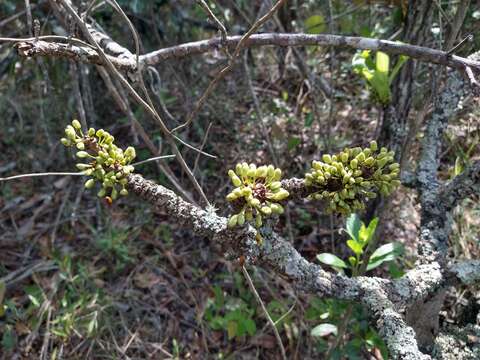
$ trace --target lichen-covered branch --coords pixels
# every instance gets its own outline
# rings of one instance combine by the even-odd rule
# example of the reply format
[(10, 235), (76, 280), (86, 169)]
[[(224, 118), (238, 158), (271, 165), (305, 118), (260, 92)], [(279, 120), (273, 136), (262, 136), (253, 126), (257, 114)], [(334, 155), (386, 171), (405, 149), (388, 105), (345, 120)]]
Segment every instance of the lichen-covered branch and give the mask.
[[(227, 219), (217, 215), (214, 211), (204, 210), (183, 200), (172, 191), (145, 179), (137, 174), (129, 175), (127, 187), (130, 191), (146, 201), (168, 213), (171, 220), (177, 222), (190, 229), (196, 234), (210, 239), (232, 258), (244, 256), (248, 262), (257, 264), (271, 269), (281, 276), (285, 276), (300, 290), (322, 297), (359, 301), (365, 305), (385, 339), (394, 358), (411, 359), (427, 358), (420, 353), (416, 344), (412, 329), (407, 326), (395, 309), (409, 305), (418, 300), (423, 299), (437, 290), (465, 279), (477, 279), (478, 275), (471, 274), (480, 266), (474, 262), (468, 267), (452, 267), (452, 274), (459, 275), (445, 277), (438, 263), (420, 265), (399, 279), (391, 280), (374, 277), (363, 277), (349, 278), (342, 275), (326, 272), (318, 265), (309, 262), (299, 254), (295, 248), (267, 226), (260, 229), (264, 241), (260, 246), (256, 239), (256, 229), (247, 225), (230, 229), (227, 226)], [(298, 185), (302, 188), (300, 179), (291, 179), (281, 182), (292, 187)]]
[[(33, 40), (29, 41), (23, 41), (16, 44), (17, 53), (22, 57), (34, 57), (38, 56), (70, 59), (79, 62), (88, 63), (98, 65), (104, 65), (104, 63), (97, 51), (89, 47), (57, 42), (51, 42), (40, 40)], [(109, 60), (119, 69), (124, 70), (132, 70), (135, 66), (134, 58), (124, 58), (108, 55)]]
[(480, 161), (477, 161), (465, 169), (463, 173), (457, 176), (451, 181), (444, 185), (440, 190), (441, 201), (444, 203), (447, 210), (453, 209), (459, 201), (475, 194), (480, 195)]
[[(449, 55), (444, 51), (434, 49), (425, 47), (399, 43), (392, 41), (361, 37), (352, 37), (348, 36), (324, 34), (314, 35), (310, 34), (268, 33), (252, 35), (244, 44), (245, 47), (266, 46), (270, 45), (287, 47), (298, 46), (332, 46), (346, 48), (365, 50), (383, 51), (391, 55), (405, 55), (417, 60), (430, 63), (452, 67), (458, 69), (464, 70), (466, 66), (480, 70), (480, 62), (454, 55)], [(140, 57), (140, 62), (149, 65), (155, 65), (163, 61), (170, 59), (177, 59), (200, 54), (214, 50), (222, 46), (222, 38), (214, 38), (212, 39), (192, 42), (158, 50), (145, 54)], [(229, 47), (235, 47), (241, 39), (241, 36), (231, 36), (227, 38), (226, 42)]]

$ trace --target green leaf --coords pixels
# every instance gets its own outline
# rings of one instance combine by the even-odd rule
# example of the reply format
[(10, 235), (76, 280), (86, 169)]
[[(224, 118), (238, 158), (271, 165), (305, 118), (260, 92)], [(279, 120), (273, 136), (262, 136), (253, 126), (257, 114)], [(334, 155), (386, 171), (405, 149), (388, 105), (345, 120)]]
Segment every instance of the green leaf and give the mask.
[(333, 267), (342, 268), (348, 268), (348, 265), (342, 260), (335, 255), (334, 255), (330, 253), (322, 253), (317, 255), (317, 259), (321, 262), (325, 264)]
[(316, 15), (311, 16), (305, 20), (305, 24), (306, 32), (310, 34), (319, 34), (325, 31), (326, 29), (326, 25), (324, 16), (320, 14)]
[(361, 255), (363, 252), (363, 248), (362, 244), (354, 240), (348, 240), (347, 242), (347, 246), (357, 255)]
[(373, 237), (375, 231), (378, 224), (378, 219), (377, 217), (373, 219), (372, 219), (367, 228), (362, 222), (362, 224), (359, 231), (359, 242), (360, 242), (364, 245), (369, 243)]
[(357, 214), (353, 213), (347, 218), (346, 223), (346, 230), (350, 237), (354, 240), (358, 241), (358, 236), (361, 225), (361, 222), (359, 217)]
[(314, 113), (310, 112), (306, 114), (304, 122), (304, 126), (308, 128), (313, 124), (314, 118), (313, 114)]
[(233, 339), (237, 334), (238, 325), (236, 321), (229, 321), (227, 325), (227, 332), (229, 340)]
[(251, 336), (255, 335), (256, 331), (256, 325), (254, 321), (252, 319), (248, 318), (249, 319), (245, 319), (243, 323), (248, 334)]
[(391, 84), (397, 75), (401, 68), (404, 64), (409, 58), (409, 57), (404, 55), (400, 55), (397, 61), (397, 62), (392, 70), (391, 74), (389, 76), (389, 84)]
[(300, 138), (296, 137), (291, 137), (293, 138), (289, 138), (287, 146), (289, 151), (293, 150), (293, 149), (299, 145), (301, 141)]
[(462, 157), (457, 157), (455, 161), (454, 174), (456, 176), (460, 175), (463, 171), (464, 169), (463, 162), (461, 158)]
[(16, 337), (13, 328), (9, 325), (8, 324), (4, 330), (1, 342), (1, 347), (7, 351), (10, 351), (14, 349), (16, 342)]
[(386, 262), (394, 260), (397, 257), (403, 252), (403, 248), (401, 244), (397, 243), (388, 243), (377, 248), (371, 256), (367, 267), (367, 271), (373, 270), (375, 268)]
[(322, 337), (330, 335), (330, 334), (337, 335), (338, 331), (337, 326), (333, 324), (328, 323), (324, 323), (318, 325), (311, 330), (311, 336), (316, 337)]
[(376, 71), (383, 74), (388, 75), (389, 69), (389, 55), (383, 52), (377, 50), (376, 55)]

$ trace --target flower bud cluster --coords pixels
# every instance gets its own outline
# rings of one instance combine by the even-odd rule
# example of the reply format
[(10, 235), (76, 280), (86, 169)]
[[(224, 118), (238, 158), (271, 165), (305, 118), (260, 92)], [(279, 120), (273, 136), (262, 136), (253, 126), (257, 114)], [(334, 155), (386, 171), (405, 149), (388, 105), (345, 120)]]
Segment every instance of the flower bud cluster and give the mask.
[(276, 168), (272, 165), (258, 167), (254, 164), (238, 163), (235, 170), (229, 170), (228, 174), (235, 189), (227, 195), (226, 199), (230, 202), (235, 209), (239, 209), (238, 213), (231, 216), (228, 221), (228, 227), (232, 228), (238, 225), (242, 225), (246, 222), (254, 222), (257, 229), (262, 226), (264, 217), (268, 217), (276, 214), (278, 215), (283, 213), (285, 208), (279, 203), (286, 199), (289, 195), (288, 191), (283, 189), (280, 181), (282, 173), (280, 169)]
[(64, 146), (71, 147), (75, 146), (79, 151), (75, 155), (80, 159), (84, 159), (83, 162), (77, 163), (76, 166), (85, 175), (91, 177), (85, 182), (85, 187), (89, 189), (94, 187), (96, 182), (101, 183), (101, 188), (98, 193), (98, 197), (105, 197), (114, 200), (120, 195), (124, 196), (129, 193), (125, 187), (127, 183), (127, 176), (134, 171), (134, 167), (130, 163), (137, 156), (134, 147), (129, 147), (124, 151), (114, 144), (114, 137), (106, 131), (102, 129), (97, 130), (90, 128), (85, 134), (82, 130), (79, 120), (73, 120), (71, 124), (66, 127), (65, 132), (66, 137), (61, 139), (61, 142)]
[(394, 152), (382, 147), (379, 151), (376, 142), (372, 141), (369, 147), (363, 149), (359, 147), (345, 149), (341, 152), (334, 155), (324, 154), (321, 161), (313, 161), (311, 171), (305, 175), (305, 186), (314, 188), (315, 192), (311, 193), (310, 198), (326, 201), (328, 205), (327, 211), (346, 214), (365, 209), (365, 201), (376, 197), (378, 192), (383, 195), (389, 195), (394, 189), (400, 185), (399, 176), (399, 164), (394, 162)]

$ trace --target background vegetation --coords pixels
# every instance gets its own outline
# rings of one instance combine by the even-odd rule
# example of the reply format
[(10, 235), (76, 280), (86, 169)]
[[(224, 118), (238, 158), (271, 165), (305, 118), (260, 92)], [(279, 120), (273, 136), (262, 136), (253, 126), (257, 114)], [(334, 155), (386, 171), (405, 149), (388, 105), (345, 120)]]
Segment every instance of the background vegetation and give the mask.
[[(77, 177), (25, 178), (0, 184), (0, 355), (5, 359), (21, 358), (84, 359), (202, 358), (223, 359), (276, 358), (278, 349), (273, 333), (242, 275), (237, 260), (229, 261), (213, 253), (209, 242), (170, 222), (166, 215), (129, 196), (109, 206), (84, 188)], [(382, 59), (372, 53), (313, 46), (302, 48), (263, 47), (250, 49), (208, 99), (191, 126), (180, 136), (218, 158), (203, 157), (185, 147), (181, 150), (211, 202), (225, 215), (229, 212), (225, 196), (231, 188), (226, 171), (239, 162), (274, 163), (290, 176), (303, 174), (316, 155), (366, 143), (379, 135), (384, 105), (392, 100), (391, 83), (406, 58)], [(110, 131), (122, 146), (133, 144), (140, 160), (150, 158), (151, 151), (132, 129), (131, 119), (120, 109), (94, 66), (53, 58), (20, 59), (9, 42), (0, 42), (0, 176), (43, 171), (73, 171), (73, 155), (60, 144), (65, 124), (84, 115), (89, 125)], [(331, 358), (388, 358), (386, 348), (360, 306), (296, 293), (293, 284), (261, 269), (254, 270), (254, 281), (293, 359), (322, 358), (328, 350)], [(404, 1), (295, 1), (290, 1), (261, 31), (345, 34), (396, 40), (405, 18)], [(186, 42), (211, 38), (219, 34), (202, 9), (193, 1), (118, 1), (139, 32), (142, 43), (142, 53)], [(182, 123), (215, 74), (226, 64), (225, 54), (217, 51), (189, 58), (167, 61), (147, 72), (147, 86), (170, 129)], [(307, 259), (314, 261), (319, 253), (331, 253), (346, 261), (352, 255), (345, 217), (327, 215), (314, 201), (289, 208), (277, 226)], [(397, 277), (414, 265), (418, 220), (417, 193), (401, 186), (381, 214), (376, 236), (401, 245), (389, 261), (371, 271), (378, 276)], [(468, 163), (479, 158), (479, 108), (469, 101), (447, 130), (440, 172), (444, 179), (453, 178)], [(411, 118), (412, 130), (402, 166), (413, 169), (423, 131), (423, 118), (431, 109), (435, 81), (445, 69), (422, 64), (414, 85), (422, 96), (415, 96)], [(453, 258), (479, 258), (480, 207), (477, 199), (465, 200), (454, 213), (456, 230), (450, 240)], [(272, 5), (270, 1), (206, 1), (232, 35), (241, 34)], [(450, 290), (440, 321), (474, 323), (479, 309), (477, 288)], [(7, 0), (0, 3), (0, 34), (4, 37), (29, 37), (24, 2)], [(457, 1), (437, 1), (425, 46), (442, 49), (457, 7)], [(108, 5), (97, 7), (93, 18), (120, 44), (134, 50), (133, 40), (124, 22)], [(67, 35), (53, 16), (47, 1), (32, 1), (33, 17), (40, 20), (42, 34)], [(144, 127), (154, 145), (167, 155), (170, 150), (155, 123), (144, 111), (132, 104), (133, 114)], [(467, 12), (462, 33), (479, 34), (480, 10), (473, 1)], [(153, 162), (140, 167), (144, 176), (172, 188), (171, 183)], [(184, 173), (174, 160), (164, 160), (186, 189), (192, 190)], [(326, 96), (314, 80), (323, 77), (335, 90), (334, 95)], [(480, 47), (480, 37), (476, 37), (458, 52), (465, 56)], [(380, 62), (390, 61), (387, 72)]]

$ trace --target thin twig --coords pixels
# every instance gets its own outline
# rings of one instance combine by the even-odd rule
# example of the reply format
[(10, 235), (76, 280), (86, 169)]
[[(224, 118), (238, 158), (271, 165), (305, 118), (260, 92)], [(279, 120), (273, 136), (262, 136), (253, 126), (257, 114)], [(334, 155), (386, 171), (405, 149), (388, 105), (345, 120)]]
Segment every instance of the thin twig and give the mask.
[(282, 358), (285, 360), (287, 359), (285, 349), (282, 342), (281, 338), (276, 327), (275, 323), (270, 316), (267, 309), (262, 300), (256, 289), (248, 272), (245, 266), (242, 266), (242, 271), (252, 292), (257, 300), (261, 306), (263, 312), (271, 326), (273, 330), (281, 352)]
[(12, 176), (8, 177), (0, 178), (0, 182), (3, 181), (13, 180), (16, 179), (32, 177), (56, 176), (86, 176), (82, 173), (72, 172), (45, 172), (41, 173), (31, 173)]
[(204, 202), (209, 206), (210, 203), (203, 190), (189, 168), (180, 152), (170, 131), (166, 126), (156, 110), (145, 101), (133, 88), (125, 78), (112, 63), (100, 46), (90, 33), (85, 23), (76, 12), (68, 1), (64, 0), (60, 0), (60, 1), (82, 31), (84, 35), (95, 47), (102, 59), (106, 64), (111, 73), (116, 77), (138, 103), (144, 107), (148, 112), (158, 123), (162, 131), (166, 137), (178, 161)]
[(243, 48), (246, 42), (253, 34), (259, 28), (272, 17), (275, 13), (287, 0), (279, 0), (268, 12), (257, 21), (254, 24), (241, 38), (236, 47), (227, 66), (220, 71), (211, 82), (203, 94), (197, 102), (193, 111), (189, 115), (186, 122), (171, 130), (173, 132), (178, 131), (186, 127), (192, 122), (207, 99), (216, 87), (219, 81), (224, 78), (226, 74), (230, 72), (233, 67), (238, 56)]
[(131, 164), (132, 166), (136, 166), (149, 162), (158, 160), (163, 159), (175, 158), (175, 155), (162, 155), (164, 156), (160, 156), (154, 157), (141, 161)]

